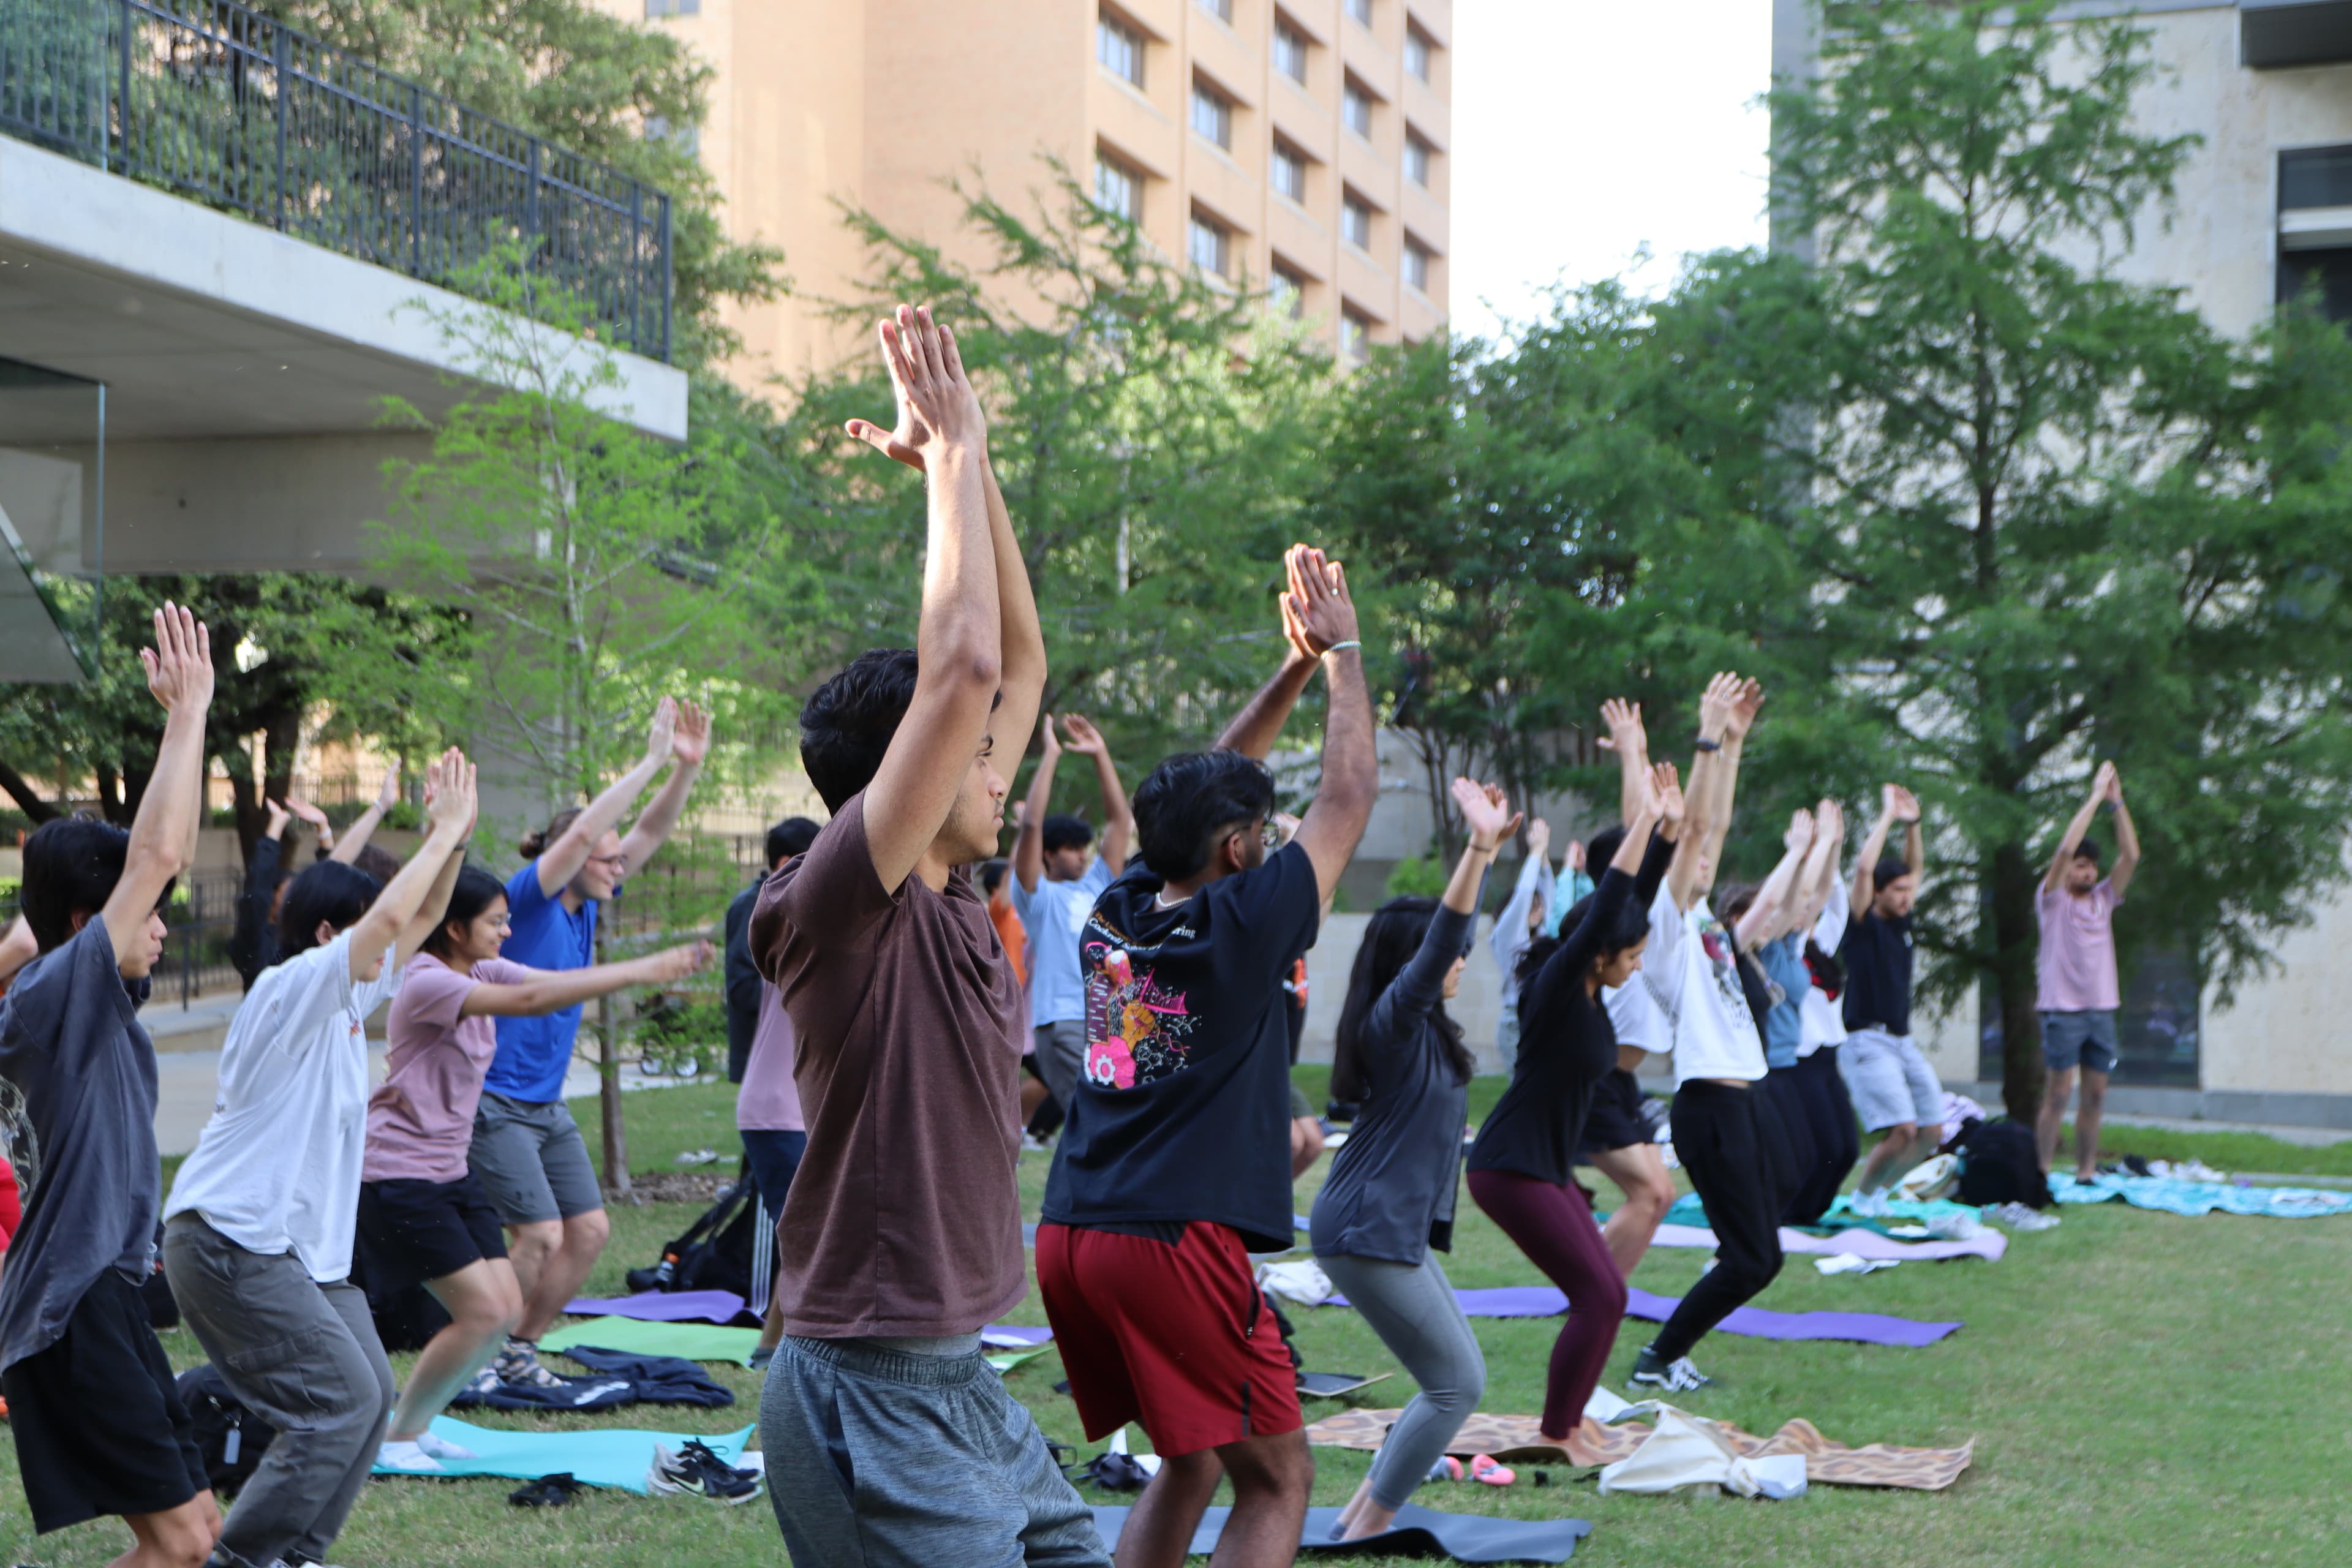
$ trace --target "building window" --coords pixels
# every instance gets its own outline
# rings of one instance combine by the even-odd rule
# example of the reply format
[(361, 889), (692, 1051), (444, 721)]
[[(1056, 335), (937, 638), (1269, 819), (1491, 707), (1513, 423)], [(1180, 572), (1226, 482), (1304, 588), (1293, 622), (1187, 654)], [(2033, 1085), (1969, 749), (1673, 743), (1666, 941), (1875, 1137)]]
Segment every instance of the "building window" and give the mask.
[(1101, 208), (1132, 222), (1140, 222), (1142, 217), (1142, 178), (1137, 172), (1108, 155), (1098, 153), (1095, 167), (1095, 202)]
[(1304, 86), (1307, 79), (1308, 45), (1305, 37), (1285, 21), (1276, 20), (1274, 36), (1274, 60), (1276, 69), (1295, 82)]
[(1404, 241), (1402, 269), (1404, 280), (1410, 287), (1424, 295), (1428, 292), (1432, 253), (1415, 238), (1409, 237)]
[(651, 18), (699, 15), (700, 0), (646, 0), (644, 16)]
[(2344, 223), (2344, 208), (2352, 207), (2352, 147), (2337, 146), (2282, 151), (2278, 158), (2276, 299), (2283, 305), (2298, 299), (2307, 288), (2315, 289), (2317, 308), (2326, 319), (2340, 323), (2352, 320), (2352, 224)]
[(1340, 325), (1340, 340), (1342, 353), (1350, 362), (1362, 363), (1370, 354), (1371, 323), (1369, 318), (1350, 305), (1343, 310)]
[(1230, 253), (1230, 232), (1221, 222), (1197, 210), (1191, 216), (1188, 241), (1188, 254), (1192, 264), (1202, 270), (1222, 278), (1227, 276)]
[(1232, 134), (1232, 105), (1228, 100), (1205, 83), (1196, 79), (1192, 89), (1191, 110), (1191, 124), (1195, 132), (1222, 148), (1230, 150)]
[(1431, 80), (1432, 42), (1418, 27), (1409, 26), (1404, 46), (1404, 63), (1409, 73), (1415, 79), (1426, 83)]
[(1372, 0), (1347, 0), (1346, 9), (1349, 18), (1369, 28), (1372, 26)]
[(1371, 134), (1372, 105), (1370, 96), (1351, 79), (1343, 89), (1343, 121), (1349, 130), (1359, 136), (1369, 140)]
[(1195, 0), (1201, 8), (1225, 23), (1230, 24), (1233, 20), (1233, 0)]
[(1305, 158), (1295, 149), (1278, 140), (1273, 145), (1270, 166), (1270, 182), (1276, 191), (1296, 202), (1305, 203), (1306, 195), (1307, 168)]
[(1370, 251), (1371, 245), (1372, 212), (1369, 205), (1351, 192), (1344, 197), (1342, 216), (1342, 234), (1347, 242), (1361, 250)]
[(1296, 320), (1304, 318), (1306, 280), (1301, 275), (1278, 262), (1273, 268), (1268, 293), (1270, 306), (1278, 314)]
[(1431, 183), (1431, 164), (1433, 150), (1430, 144), (1416, 133), (1408, 132), (1403, 156), (1403, 170), (1406, 177), (1418, 186), (1428, 188)]
[(1097, 62), (1115, 76), (1139, 89), (1144, 85), (1145, 39), (1139, 31), (1108, 12), (1098, 14), (1097, 37)]

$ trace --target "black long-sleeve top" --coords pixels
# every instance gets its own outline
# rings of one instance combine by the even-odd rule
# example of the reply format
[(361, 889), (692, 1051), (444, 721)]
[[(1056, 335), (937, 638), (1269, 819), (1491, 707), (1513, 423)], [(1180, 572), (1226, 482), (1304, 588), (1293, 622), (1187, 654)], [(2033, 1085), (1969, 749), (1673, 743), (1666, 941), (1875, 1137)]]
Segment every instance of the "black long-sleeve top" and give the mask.
[(1433, 1016), (1443, 996), (1445, 976), (1470, 942), (1475, 917), (1440, 905), (1417, 952), (1368, 1010), (1358, 1037), (1359, 1067), (1369, 1089), (1311, 1213), (1310, 1237), (1315, 1253), (1420, 1264), (1430, 1247), (1450, 1251), (1468, 1091)]
[(724, 918), (723, 988), (729, 1050), (728, 1075), (730, 1082), (740, 1084), (747, 1070), (751, 1045), (757, 1030), (762, 981), (751, 952), (749, 925), (764, 877), (751, 881), (732, 899)]
[(247, 864), (246, 879), (236, 903), (236, 920), (229, 950), (230, 962), (240, 975), (245, 988), (249, 991), (258, 974), (278, 960), (278, 942), (270, 913), (279, 879), (282, 846), (277, 837), (264, 837), (257, 840)]
[(1556, 1184), (1567, 1184), (1597, 1085), (1616, 1065), (1618, 1038), (1605, 1005), (1585, 983), (1603, 936), (1615, 927), (1630, 898), (1649, 908), (1671, 860), (1675, 845), (1654, 835), (1636, 877), (1612, 866), (1604, 872), (1583, 920), (1570, 931), (1519, 994), (1520, 1040), (1513, 1080), (1485, 1121), (1466, 1163), (1469, 1171), (1504, 1170)]

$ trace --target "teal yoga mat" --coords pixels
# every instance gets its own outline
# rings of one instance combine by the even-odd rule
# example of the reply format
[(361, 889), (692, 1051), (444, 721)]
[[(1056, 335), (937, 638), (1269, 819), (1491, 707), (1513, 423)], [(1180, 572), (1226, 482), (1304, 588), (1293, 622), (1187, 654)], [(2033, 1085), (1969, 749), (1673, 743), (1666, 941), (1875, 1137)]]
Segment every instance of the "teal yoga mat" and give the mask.
[(558, 1432), (526, 1432), (487, 1428), (441, 1415), (430, 1424), (434, 1434), (476, 1453), (471, 1460), (444, 1460), (438, 1475), (375, 1468), (374, 1475), (435, 1480), (454, 1477), (497, 1477), (525, 1479), (567, 1471), (583, 1484), (645, 1493), (656, 1442), (675, 1450), (689, 1440), (700, 1440), (729, 1463), (738, 1462), (755, 1428), (750, 1426), (723, 1434), (684, 1434), (633, 1429), (605, 1429)]
[[(760, 1337), (760, 1330), (725, 1327), (700, 1321), (661, 1322), (612, 1315), (570, 1321), (539, 1341), (541, 1351), (557, 1352), (577, 1344), (638, 1353), (672, 1355), (693, 1361), (725, 1362), (747, 1366)], [(986, 1356), (989, 1364), (1002, 1374), (1043, 1353), (1045, 1346), (1025, 1350), (1003, 1351)]]

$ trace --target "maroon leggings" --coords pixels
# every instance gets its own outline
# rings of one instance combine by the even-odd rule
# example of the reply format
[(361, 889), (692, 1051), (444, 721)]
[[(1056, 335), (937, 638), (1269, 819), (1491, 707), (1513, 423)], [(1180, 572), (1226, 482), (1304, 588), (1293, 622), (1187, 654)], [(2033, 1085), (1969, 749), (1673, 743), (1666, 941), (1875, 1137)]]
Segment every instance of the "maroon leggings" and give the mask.
[(1466, 1182), (1475, 1202), (1569, 1299), (1569, 1315), (1551, 1352), (1541, 1428), (1547, 1437), (1564, 1438), (1578, 1424), (1612, 1349), (1628, 1301), (1626, 1284), (1606, 1247), (1586, 1195), (1577, 1187), (1559, 1185), (1505, 1170), (1470, 1171)]

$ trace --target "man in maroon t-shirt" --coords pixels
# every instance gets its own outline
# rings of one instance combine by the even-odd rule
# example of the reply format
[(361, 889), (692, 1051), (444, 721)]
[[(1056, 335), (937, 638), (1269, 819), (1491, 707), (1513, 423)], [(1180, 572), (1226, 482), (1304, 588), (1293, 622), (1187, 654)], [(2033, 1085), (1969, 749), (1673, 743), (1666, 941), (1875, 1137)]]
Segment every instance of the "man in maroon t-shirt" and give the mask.
[(978, 1331), (1026, 1290), (1016, 1184), (1024, 999), (986, 909), (962, 868), (995, 852), (1008, 784), (994, 760), (999, 739), (1015, 754), (1036, 721), (1046, 669), (1044, 641), (1019, 546), (987, 461), (985, 421), (950, 332), (904, 306), (879, 331), (899, 404), (895, 431), (852, 420), (849, 432), (926, 475), (929, 517), (917, 650), (869, 650), (811, 696), (801, 715), (803, 765), (834, 816), (809, 849), (767, 879), (751, 917), (751, 949), (761, 975), (778, 987), (796, 1037), (794, 1073), (809, 1139), (781, 1216), (777, 1302), (784, 1331), (762, 1394), (761, 1426), (772, 1504), (797, 1568), (872, 1563), (1108, 1563), (1090, 1511), (1058, 1469), (1035, 1425), (981, 1358)]

